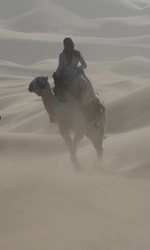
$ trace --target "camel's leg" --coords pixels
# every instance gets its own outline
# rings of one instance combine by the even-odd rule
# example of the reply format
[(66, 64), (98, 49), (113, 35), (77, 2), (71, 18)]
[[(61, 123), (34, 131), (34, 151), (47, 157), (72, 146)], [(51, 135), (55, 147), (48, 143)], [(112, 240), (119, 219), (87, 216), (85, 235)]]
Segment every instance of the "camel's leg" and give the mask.
[(71, 160), (73, 164), (77, 169), (81, 169), (81, 166), (79, 162), (76, 154), (77, 148), (77, 146), (81, 139), (83, 138), (84, 134), (82, 131), (77, 131), (74, 137), (72, 142), (73, 142), (72, 146), (71, 159)]
[(61, 134), (66, 143), (67, 146), (70, 152), (70, 158), (72, 163), (76, 170), (77, 169), (79, 170), (81, 167), (79, 162), (77, 158), (76, 152), (76, 148), (75, 144), (72, 139), (70, 134), (69, 131), (65, 131), (60, 129)]
[(103, 151), (103, 146), (102, 148), (104, 133), (104, 129), (103, 127), (95, 126), (91, 128), (90, 128), (87, 133), (88, 134), (86, 134), (88, 138), (92, 141), (93, 145), (95, 148), (97, 152), (98, 159), (102, 160), (100, 159), (102, 159)]
[(84, 136), (85, 132), (84, 134), (84, 130), (83, 132), (81, 128), (75, 133), (75, 135), (73, 139), (73, 145), (75, 152), (77, 150), (77, 146), (81, 140)]
[(81, 170), (81, 166), (78, 160), (76, 153), (73, 152), (73, 154), (71, 151), (70, 155), (71, 161), (76, 171), (77, 170)]

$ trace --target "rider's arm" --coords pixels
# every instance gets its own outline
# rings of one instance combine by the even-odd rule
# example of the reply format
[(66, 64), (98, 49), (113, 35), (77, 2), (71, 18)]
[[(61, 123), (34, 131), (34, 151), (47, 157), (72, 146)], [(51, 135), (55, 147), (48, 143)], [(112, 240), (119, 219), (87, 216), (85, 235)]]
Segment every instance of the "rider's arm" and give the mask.
[(80, 54), (79, 60), (81, 64), (80, 68), (81, 66), (82, 68), (83, 69), (87, 68), (87, 65), (81, 53)]
[(63, 57), (62, 59), (62, 54), (59, 55), (59, 60), (58, 67), (56, 71), (57, 76), (58, 75), (61, 75), (63, 67), (63, 59), (62, 61)]

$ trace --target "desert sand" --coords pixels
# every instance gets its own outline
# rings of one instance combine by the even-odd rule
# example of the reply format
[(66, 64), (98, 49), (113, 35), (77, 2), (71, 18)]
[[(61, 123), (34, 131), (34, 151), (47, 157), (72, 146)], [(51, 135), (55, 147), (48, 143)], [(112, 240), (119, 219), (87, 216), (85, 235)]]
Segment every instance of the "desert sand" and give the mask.
[[(0, 250), (150, 250), (150, 197), (149, 193), (150, 187), (150, 49), (150, 0), (144, 0), (52, 0), (12, 0), (1, 0), (0, 7), (0, 150)], [(28, 92), (29, 83), (38, 75), (49, 76), (49, 83), (53, 85), (52, 75), (58, 64), (58, 57), (63, 48), (62, 40), (67, 36), (71, 37), (75, 43), (75, 48), (81, 51), (88, 65), (86, 72), (96, 90), (100, 95), (105, 103), (107, 112), (106, 132), (108, 136), (103, 145), (104, 153), (102, 162), (97, 161), (95, 151), (90, 141), (85, 138), (81, 141), (78, 150), (78, 155), (83, 169), (82, 173), (76, 173), (71, 164), (67, 148), (55, 124), (51, 124), (40, 97)]]

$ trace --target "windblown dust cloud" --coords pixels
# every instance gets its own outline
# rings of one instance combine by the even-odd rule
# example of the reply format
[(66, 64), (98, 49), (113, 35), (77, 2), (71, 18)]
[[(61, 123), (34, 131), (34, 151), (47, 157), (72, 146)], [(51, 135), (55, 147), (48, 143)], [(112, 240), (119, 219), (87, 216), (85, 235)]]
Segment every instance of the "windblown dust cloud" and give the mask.
[[(0, 250), (128, 250), (150, 250), (150, 218), (149, 214), (150, 206), (150, 95), (150, 4), (149, 0), (75, 0), (57, 0), (53, 1), (47, 0), (1, 0), (0, 7), (0, 146)], [(51, 85), (53, 84), (52, 75), (58, 64), (58, 57), (63, 48), (62, 42), (65, 36), (72, 37), (75, 43), (76, 49), (81, 50), (88, 64), (87, 75), (91, 80), (95, 89), (105, 102), (107, 110), (107, 117), (106, 132), (109, 136), (104, 142), (104, 157), (102, 163), (96, 162), (96, 153), (90, 142), (85, 137), (79, 145), (78, 155), (83, 168), (83, 174), (76, 174), (71, 164), (66, 146), (60, 136), (56, 125), (50, 123), (42, 102), (40, 98), (28, 92), (28, 85), (33, 78), (40, 75), (49, 76)]]

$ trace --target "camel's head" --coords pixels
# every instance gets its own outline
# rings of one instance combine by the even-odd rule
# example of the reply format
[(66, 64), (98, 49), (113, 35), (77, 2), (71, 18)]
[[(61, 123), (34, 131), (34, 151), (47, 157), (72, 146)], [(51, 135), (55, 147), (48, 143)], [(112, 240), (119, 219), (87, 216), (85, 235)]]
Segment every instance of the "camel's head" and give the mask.
[(36, 77), (29, 85), (28, 91), (29, 90), (31, 92), (33, 92), (39, 96), (41, 96), (41, 93), (42, 89), (45, 89), (47, 84), (48, 84), (48, 77), (40, 76), (41, 77)]

